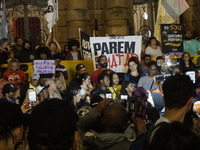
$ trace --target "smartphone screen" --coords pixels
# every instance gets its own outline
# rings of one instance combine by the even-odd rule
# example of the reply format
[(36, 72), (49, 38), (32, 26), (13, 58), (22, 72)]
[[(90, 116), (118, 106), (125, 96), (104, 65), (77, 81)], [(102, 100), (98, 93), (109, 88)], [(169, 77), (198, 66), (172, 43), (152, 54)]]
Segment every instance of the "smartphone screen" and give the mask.
[(128, 99), (128, 95), (121, 95), (121, 99), (123, 100), (127, 100)]
[(29, 102), (36, 102), (36, 92), (33, 90), (28, 90), (28, 94)]
[(108, 94), (106, 94), (106, 98), (112, 98), (112, 94), (110, 93)]

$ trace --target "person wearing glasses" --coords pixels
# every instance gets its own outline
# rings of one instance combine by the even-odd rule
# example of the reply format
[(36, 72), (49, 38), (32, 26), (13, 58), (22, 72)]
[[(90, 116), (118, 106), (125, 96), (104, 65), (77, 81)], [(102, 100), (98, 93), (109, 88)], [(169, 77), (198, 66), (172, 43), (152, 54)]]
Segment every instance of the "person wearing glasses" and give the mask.
[(61, 58), (61, 54), (60, 54), (57, 49), (57, 45), (56, 42), (53, 41), (49, 43), (49, 49), (51, 54), (50, 55), (49, 59), (53, 59), (53, 61), (58, 54)]

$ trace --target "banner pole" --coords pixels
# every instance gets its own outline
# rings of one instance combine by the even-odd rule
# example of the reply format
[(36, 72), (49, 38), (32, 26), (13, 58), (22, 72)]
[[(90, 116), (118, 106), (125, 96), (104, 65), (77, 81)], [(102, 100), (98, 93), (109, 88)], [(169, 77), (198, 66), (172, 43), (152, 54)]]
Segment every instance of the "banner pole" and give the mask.
[(51, 33), (51, 41), (53, 41), (54, 31), (53, 29), (54, 25), (50, 31)]

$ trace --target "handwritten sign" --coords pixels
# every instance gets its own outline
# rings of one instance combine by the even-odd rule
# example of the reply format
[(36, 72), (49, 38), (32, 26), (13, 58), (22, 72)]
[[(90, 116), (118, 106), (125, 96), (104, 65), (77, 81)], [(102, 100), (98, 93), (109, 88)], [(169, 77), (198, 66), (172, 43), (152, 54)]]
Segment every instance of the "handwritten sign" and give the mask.
[(33, 64), (34, 72), (36, 72), (40, 74), (50, 74), (55, 73), (55, 61), (53, 60), (34, 60)]

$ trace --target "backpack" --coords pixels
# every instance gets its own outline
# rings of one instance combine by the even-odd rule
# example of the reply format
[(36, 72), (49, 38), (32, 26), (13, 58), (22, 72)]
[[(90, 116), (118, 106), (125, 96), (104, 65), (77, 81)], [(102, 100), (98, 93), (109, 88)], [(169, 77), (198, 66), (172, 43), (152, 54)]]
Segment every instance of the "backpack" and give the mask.
[(167, 124), (167, 122), (161, 122), (159, 123), (155, 126), (156, 121), (154, 121), (146, 132), (138, 136), (134, 142), (133, 142), (129, 148), (129, 150), (144, 150), (150, 141), (150, 138), (153, 131), (157, 128), (165, 124)]

